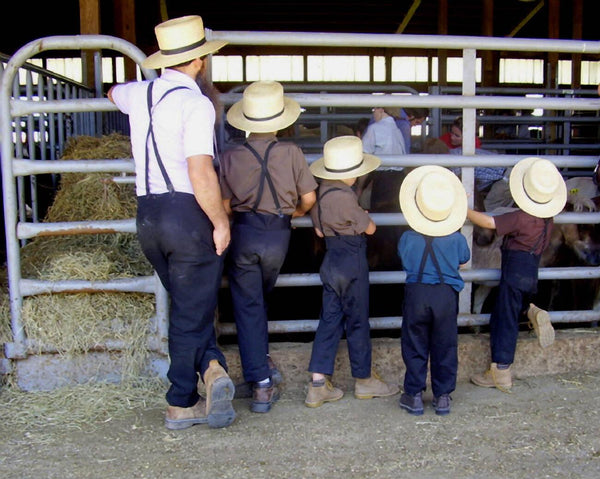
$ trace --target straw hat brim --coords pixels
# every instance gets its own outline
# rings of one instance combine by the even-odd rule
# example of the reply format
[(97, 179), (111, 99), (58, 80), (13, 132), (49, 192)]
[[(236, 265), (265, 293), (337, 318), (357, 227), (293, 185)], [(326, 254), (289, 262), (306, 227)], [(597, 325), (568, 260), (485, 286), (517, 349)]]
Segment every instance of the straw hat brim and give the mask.
[(562, 211), (566, 203), (567, 197), (567, 191), (565, 181), (560, 182), (559, 188), (554, 197), (548, 202), (543, 204), (533, 201), (527, 194), (524, 188), (523, 181), (524, 176), (532, 164), (541, 159), (536, 157), (528, 157), (518, 162), (513, 168), (510, 175), (509, 184), (511, 194), (515, 202), (520, 209), (533, 216), (541, 218), (547, 218), (555, 216)]
[(363, 161), (358, 167), (349, 171), (341, 172), (338, 173), (329, 171), (325, 168), (324, 159), (324, 156), (315, 161), (310, 165), (310, 169), (313, 175), (313, 176), (324, 179), (337, 180), (359, 177), (371, 172), (378, 168), (382, 161), (377, 157), (371, 154), (363, 153)]
[(142, 68), (157, 69), (177, 65), (215, 52), (225, 46), (228, 42), (224, 40), (216, 40), (214, 41), (209, 41), (194, 49), (174, 55), (165, 55), (159, 51), (146, 58), (142, 63)]
[(298, 118), (301, 112), (301, 107), (295, 100), (284, 96), (284, 108), (282, 113), (275, 118), (264, 121), (251, 120), (244, 116), (243, 109), (243, 100), (238, 101), (230, 107), (227, 113), (227, 120), (229, 124), (240, 130), (255, 133), (266, 133), (275, 132), (285, 128), (293, 124)]
[[(408, 174), (403, 181), (400, 190), (399, 197), (401, 210), (409, 225), (412, 229), (422, 234), (429, 236), (446, 236), (460, 229), (466, 220), (467, 212), (467, 196), (464, 188), (461, 182), (456, 175), (449, 170), (440, 166), (434, 165), (427, 165), (415, 169)], [(432, 172), (438, 173), (444, 175), (448, 180), (454, 190), (454, 204), (447, 218), (440, 221), (433, 221), (423, 215), (419, 209), (416, 202), (416, 191), (423, 177)]]

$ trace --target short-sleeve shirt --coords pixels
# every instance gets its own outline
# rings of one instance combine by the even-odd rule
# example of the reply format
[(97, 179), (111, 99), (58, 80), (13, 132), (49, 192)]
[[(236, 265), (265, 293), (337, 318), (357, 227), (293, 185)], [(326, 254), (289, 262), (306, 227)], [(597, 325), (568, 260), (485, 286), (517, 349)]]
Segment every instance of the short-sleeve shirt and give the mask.
[[(455, 291), (460, 292), (464, 287), (464, 282), (458, 271), (460, 265), (466, 263), (470, 257), (470, 252), (466, 238), (459, 232), (455, 232), (449, 235), (433, 238), (432, 247), (440, 267), (444, 283), (452, 287)], [(406, 283), (417, 283), (419, 270), (426, 244), (426, 240), (423, 235), (413, 230), (407, 230), (401, 237), (398, 243), (398, 254), (402, 261), (403, 267), (407, 274)], [(426, 261), (420, 283), (429, 284), (441, 284), (439, 276), (430, 255)]]
[[(548, 245), (553, 227), (553, 218), (545, 219), (535, 217), (521, 210), (511, 212), (496, 216), (494, 218), (497, 234), (504, 237), (502, 248), (505, 249), (530, 252), (535, 247), (534, 254), (540, 255)], [(545, 226), (546, 230), (544, 235)]]
[[(313, 207), (310, 212), (313, 225), (320, 229), (324, 236), (355, 236), (364, 233), (370, 224), (371, 219), (367, 212), (359, 205), (357, 196), (355, 192), (350, 186), (339, 180), (322, 180), (319, 188), (317, 202)], [(333, 189), (332, 192), (326, 192)]]
[[(214, 107), (208, 98), (202, 94), (198, 85), (192, 78), (176, 70), (166, 69), (158, 79), (154, 80), (153, 91), (153, 127), (159, 152), (175, 191), (194, 194), (188, 171), (187, 158), (197, 155), (205, 155), (214, 156), (213, 143), (215, 115)], [(112, 89), (112, 98), (118, 109), (129, 116), (131, 140), (136, 172), (136, 195), (141, 196), (146, 194), (145, 173), (146, 146), (149, 121), (147, 101), (148, 81), (119, 84)], [(159, 194), (168, 192), (164, 178), (161, 172), (150, 140), (148, 140), (148, 148), (150, 152), (149, 179), (150, 193)], [(169, 94), (160, 101), (163, 94), (170, 89), (179, 86), (186, 87)]]
[[(267, 165), (278, 199), (283, 214), (290, 215), (295, 211), (300, 196), (315, 190), (318, 185), (311, 172), (302, 150), (292, 142), (278, 142), (274, 134), (271, 138), (253, 139), (251, 135), (248, 139), (249, 144), (263, 158), (270, 143), (275, 142), (269, 153)], [(258, 196), (262, 167), (251, 151), (243, 145), (238, 145), (224, 152), (221, 159), (220, 182), (223, 199), (231, 199), (231, 207), (233, 211), (242, 212), (252, 211)], [(267, 181), (265, 179), (261, 198), (256, 211), (265, 214), (278, 214), (277, 208)]]
[(367, 153), (376, 155), (381, 154), (402, 155), (407, 153), (406, 147), (402, 133), (397, 126), (393, 117), (389, 116), (369, 125), (363, 137), (363, 151)]

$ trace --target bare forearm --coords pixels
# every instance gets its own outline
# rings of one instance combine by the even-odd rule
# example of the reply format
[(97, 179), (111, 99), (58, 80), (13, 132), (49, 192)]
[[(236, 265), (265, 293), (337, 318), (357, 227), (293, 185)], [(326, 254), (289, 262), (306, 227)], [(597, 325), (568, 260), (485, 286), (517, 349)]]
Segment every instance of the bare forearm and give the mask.
[(469, 209), (467, 211), (467, 218), (474, 224), (481, 227), (491, 229), (496, 229), (495, 221), (493, 217), (484, 213)]
[(197, 202), (213, 224), (214, 229), (213, 236), (215, 243), (217, 254), (221, 254), (229, 244), (230, 238), (230, 233), (229, 218), (224, 207), (217, 175), (212, 164), (212, 157), (205, 155), (198, 155), (188, 159), (188, 170), (194, 193)]

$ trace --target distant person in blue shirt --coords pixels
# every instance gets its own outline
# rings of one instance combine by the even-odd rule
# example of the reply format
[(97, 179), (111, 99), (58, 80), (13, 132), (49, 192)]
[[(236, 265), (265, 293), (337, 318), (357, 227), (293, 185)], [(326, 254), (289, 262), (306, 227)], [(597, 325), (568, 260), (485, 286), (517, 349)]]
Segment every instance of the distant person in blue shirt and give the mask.
[(406, 367), (404, 382), (404, 391), (400, 399), (400, 407), (417, 416), (424, 413), (422, 393), (426, 388), (427, 366), (430, 361), (433, 404), (436, 414), (443, 415), (450, 413), (450, 395), (456, 387), (458, 360), (457, 344), (458, 340), (457, 321), (459, 293), (465, 284), (457, 270), (471, 258), (466, 238), (458, 231), (465, 221), (467, 213), (467, 196), (461, 181), (448, 169), (434, 165), (419, 167), (409, 173), (403, 181), (400, 191), (400, 207), (411, 229), (402, 235), (398, 244), (398, 252), (407, 275), (406, 279), (401, 336), (402, 357)]

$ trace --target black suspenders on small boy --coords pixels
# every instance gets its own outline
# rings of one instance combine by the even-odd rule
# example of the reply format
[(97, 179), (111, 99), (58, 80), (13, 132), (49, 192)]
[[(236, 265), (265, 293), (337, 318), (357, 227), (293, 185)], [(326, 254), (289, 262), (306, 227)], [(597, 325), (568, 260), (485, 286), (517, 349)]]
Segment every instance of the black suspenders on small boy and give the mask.
[(180, 86), (167, 90), (153, 106), (152, 101), (152, 91), (154, 82), (150, 82), (147, 91), (147, 102), (149, 118), (149, 122), (145, 146), (146, 150), (145, 167), (145, 178), (146, 194), (150, 195), (149, 180), (149, 166), (150, 158), (148, 144), (148, 140), (151, 139), (153, 148), (157, 161), (159, 167), (167, 187), (169, 193), (173, 193), (174, 189), (158, 150), (153, 128), (153, 108), (157, 106), (168, 94), (174, 91), (182, 89), (189, 89), (185, 86)]
[(430, 236), (424, 236), (425, 240), (425, 247), (421, 261), (417, 281), (420, 284), (422, 279), (426, 262), (428, 256), (431, 256), (432, 261), (437, 272), (440, 280), (441, 284), (445, 284), (441, 270), (437, 258), (433, 249), (432, 243), (434, 238)]
[[(343, 189), (338, 187), (333, 187), (329, 189), (324, 192), (321, 192), (321, 188), (319, 186), (319, 195), (317, 203), (317, 213), (319, 225), (319, 227), (324, 236), (324, 234), (325, 234), (323, 229), (321, 215), (322, 213), (321, 202), (324, 196), (334, 191), (340, 191)], [(339, 236), (338, 232), (332, 229), (333, 233), (334, 231), (335, 236)]]
[(264, 158), (262, 158), (258, 152), (247, 142), (243, 144), (254, 156), (261, 166), (261, 174), (257, 198), (252, 208), (252, 212), (256, 213), (264, 192), (264, 184), (266, 180), (275, 204), (279, 217), (284, 217), (273, 182), (270, 174), (268, 170), (268, 160), (270, 151), (277, 142), (273, 141), (267, 147)]

